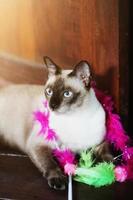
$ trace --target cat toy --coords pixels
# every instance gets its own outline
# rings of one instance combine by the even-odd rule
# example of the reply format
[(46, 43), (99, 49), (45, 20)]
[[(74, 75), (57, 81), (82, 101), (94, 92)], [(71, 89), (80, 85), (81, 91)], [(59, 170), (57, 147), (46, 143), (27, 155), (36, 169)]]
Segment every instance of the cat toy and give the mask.
[(54, 130), (49, 127), (49, 118), (50, 114), (47, 101), (43, 103), (44, 107), (44, 111), (38, 111), (34, 112), (34, 119), (40, 124), (41, 128), (38, 133), (38, 135), (42, 135), (47, 142), (52, 142), (55, 147), (53, 154), (57, 159), (64, 170), (64, 173), (68, 175), (68, 200), (72, 200), (72, 175), (74, 178), (74, 180), (91, 185), (95, 187), (99, 187), (109, 185), (116, 181), (123, 182), (129, 179), (133, 179), (133, 147), (130, 146), (130, 138), (126, 134), (121, 122), (119, 115), (114, 113), (114, 104), (111, 97), (107, 95), (103, 92), (97, 89), (94, 83), (90, 86), (92, 86), (95, 92), (97, 98), (102, 105), (106, 113), (106, 139), (109, 143), (113, 145), (116, 150), (121, 151), (120, 155), (114, 158), (115, 160), (121, 157), (120, 165), (115, 166), (113, 162), (103, 162), (96, 164), (93, 158), (93, 148), (90, 150), (81, 152), (79, 163), (76, 161), (74, 153), (69, 149), (62, 148), (59, 144), (59, 139), (57, 134)]

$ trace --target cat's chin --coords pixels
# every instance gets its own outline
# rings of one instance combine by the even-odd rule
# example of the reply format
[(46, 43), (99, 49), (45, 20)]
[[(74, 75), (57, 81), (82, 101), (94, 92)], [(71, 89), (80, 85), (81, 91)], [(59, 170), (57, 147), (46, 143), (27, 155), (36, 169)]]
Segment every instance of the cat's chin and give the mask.
[(56, 114), (61, 114), (59, 115), (63, 114), (66, 114), (70, 112), (70, 109), (64, 109), (66, 108), (62, 109), (64, 108), (60, 109), (58, 109), (51, 112), (54, 112)]
[(69, 111), (57, 110), (56, 111), (52, 111), (56, 114), (61, 114), (59, 115), (64, 114), (65, 114), (69, 112)]

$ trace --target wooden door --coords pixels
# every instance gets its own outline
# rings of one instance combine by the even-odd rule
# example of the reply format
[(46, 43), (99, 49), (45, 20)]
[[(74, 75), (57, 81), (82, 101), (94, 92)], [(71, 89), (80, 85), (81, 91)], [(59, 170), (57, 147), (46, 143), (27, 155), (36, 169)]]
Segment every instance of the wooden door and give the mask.
[(82, 59), (86, 59), (92, 66), (96, 79), (98, 87), (106, 91), (112, 95), (116, 103), (117, 109), (120, 110), (122, 115), (127, 115), (127, 109), (128, 104), (125, 92), (127, 88), (127, 78), (128, 74), (126, 70), (128, 66), (127, 55), (127, 51), (128, 29), (127, 25), (128, 19), (128, 14), (129, 2), (125, 0), (79, 0), (75, 1), (71, 0), (18, 0), (0, 0), (0, 58), (0, 75), (5, 78), (15, 82), (28, 83), (43, 83), (46, 77), (43, 67), (43, 61), (42, 57), (46, 55), (52, 58), (53, 60), (64, 68), (70, 68)]

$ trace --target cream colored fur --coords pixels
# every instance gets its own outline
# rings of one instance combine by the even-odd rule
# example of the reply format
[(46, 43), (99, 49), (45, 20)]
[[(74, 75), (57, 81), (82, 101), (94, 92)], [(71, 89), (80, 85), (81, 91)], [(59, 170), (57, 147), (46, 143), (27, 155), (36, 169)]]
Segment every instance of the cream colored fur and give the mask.
[[(34, 148), (34, 145), (45, 145), (44, 140), (40, 137), (37, 136), (37, 132), (38, 128), (36, 124), (34, 124), (33, 119), (33, 112), (39, 109), (42, 110), (42, 103), (45, 99), (43, 92), (44, 88), (43, 86), (29, 85), (11, 85), (0, 90), (0, 133), (9, 144), (15, 145), (25, 152), (27, 152)], [(96, 98), (93, 89), (90, 89), (90, 91), (86, 97), (83, 105), (78, 109), (74, 112), (63, 114), (55, 113), (51, 111), (50, 120), (51, 127), (55, 130), (59, 136), (60, 140), (64, 146), (68, 147), (75, 151), (77, 151), (91, 147), (98, 144), (103, 140), (105, 133), (105, 113), (102, 107)]]

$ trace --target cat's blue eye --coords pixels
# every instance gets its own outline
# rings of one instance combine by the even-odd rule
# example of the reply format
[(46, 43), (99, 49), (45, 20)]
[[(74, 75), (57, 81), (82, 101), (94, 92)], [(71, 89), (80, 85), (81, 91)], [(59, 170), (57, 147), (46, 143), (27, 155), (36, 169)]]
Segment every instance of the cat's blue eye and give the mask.
[(53, 92), (51, 88), (46, 88), (45, 92), (46, 90), (46, 95), (48, 96), (52, 96)]
[(72, 96), (74, 94), (70, 91), (65, 91), (63, 95), (65, 95), (63, 96), (67, 98)]

